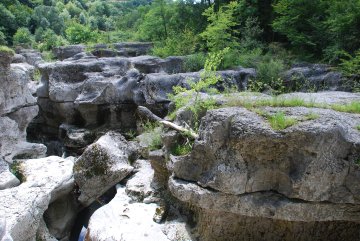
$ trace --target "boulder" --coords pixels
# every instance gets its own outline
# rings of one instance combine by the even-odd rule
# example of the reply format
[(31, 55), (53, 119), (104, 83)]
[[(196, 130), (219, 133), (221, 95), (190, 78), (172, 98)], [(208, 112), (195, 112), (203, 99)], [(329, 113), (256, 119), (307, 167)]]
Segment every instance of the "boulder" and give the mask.
[(43, 58), (40, 52), (36, 50), (30, 49), (20, 49), (16, 51), (18, 52), (17, 53), (25, 57), (26, 61), (28, 64), (36, 67), (40, 64), (44, 62)]
[(153, 46), (153, 44), (148, 42), (124, 42), (120, 43), (116, 43), (112, 46), (124, 56), (132, 56), (132, 57), (136, 56), (145, 55), (150, 51)]
[(77, 54), (84, 52), (86, 47), (83, 45), (69, 45), (67, 46), (57, 47), (53, 49), (53, 53), (56, 57), (57, 59), (62, 60), (70, 58), (76, 55)]
[(15, 54), (13, 59), (12, 62), (13, 63), (25, 63), (26, 61), (26, 59), (23, 55), (19, 54)]
[[(167, 241), (169, 240), (165, 234), (161, 231), (161, 224), (158, 224), (153, 221), (153, 216), (155, 213), (158, 206), (157, 204), (153, 203), (148, 204), (133, 202), (131, 198), (126, 195), (125, 188), (119, 185), (117, 187), (117, 194), (112, 201), (99, 209), (91, 216), (88, 227), (86, 237), (85, 239), (89, 241), (102, 241), (115, 239), (114, 237), (129, 241), (153, 241)], [(108, 220), (105, 223), (104, 220)]]
[(117, 133), (113, 132), (108, 132), (93, 144), (86, 148), (84, 152), (77, 160), (74, 167), (74, 175), (75, 181), (79, 188), (81, 194), (78, 199), (84, 206), (90, 205), (94, 200), (102, 195), (110, 188), (130, 174), (134, 168), (130, 164), (129, 158), (132, 154), (127, 142), (124, 137)]
[[(357, 129), (360, 119), (358, 114), (339, 112), (329, 109), (300, 107), (260, 107), (252, 111), (241, 107), (222, 108), (210, 111), (202, 118), (199, 131), (199, 138), (195, 140), (191, 153), (184, 156), (169, 156), (170, 161), (167, 166), (172, 175), (169, 180), (169, 189), (174, 196), (192, 206), (198, 218), (197, 229), (202, 240), (239, 240), (244, 234), (252, 240), (308, 240), (314, 237), (318, 240), (359, 240), (360, 185), (360, 167), (358, 163), (360, 156), (360, 133)], [(317, 103), (345, 104), (360, 100), (358, 94), (335, 92), (306, 94), (300, 93), (283, 95), (277, 98), (302, 98), (311, 100)], [(274, 130), (268, 122), (268, 117), (282, 111), (289, 118), (296, 119), (294, 125), (281, 130)], [(315, 117), (309, 119), (308, 115), (316, 113)], [(269, 98), (263, 95), (256, 98)]]
[(20, 181), (10, 172), (8, 164), (3, 160), (0, 157), (0, 190), (1, 190), (14, 187), (19, 185), (20, 183)]
[(284, 73), (284, 82), (287, 88), (293, 91), (309, 91), (311, 92), (325, 90), (331, 90), (333, 91), (338, 90), (342, 91), (351, 89), (346, 88), (346, 81), (340, 72), (335, 71), (331, 66), (320, 64), (296, 64), (289, 70)]
[(31, 159), (22, 161), (18, 167), (19, 171), (24, 176), (24, 182), (20, 185), (11, 189), (0, 190), (0, 213), (3, 213), (6, 221), (6, 230), (14, 240), (19, 241), (34, 240), (45, 211), (51, 203), (72, 191), (74, 183), (72, 170), (73, 166), (73, 161), (53, 156), (40, 159)]

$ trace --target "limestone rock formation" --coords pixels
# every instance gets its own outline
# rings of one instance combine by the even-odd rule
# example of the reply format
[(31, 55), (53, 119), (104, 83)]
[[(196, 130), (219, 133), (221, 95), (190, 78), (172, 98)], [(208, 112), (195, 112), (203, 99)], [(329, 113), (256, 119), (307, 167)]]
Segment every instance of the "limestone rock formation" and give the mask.
[[(328, 109), (297, 107), (264, 107), (259, 110), (253, 111), (240, 107), (232, 107), (209, 111), (202, 120), (199, 131), (200, 136), (195, 142), (191, 153), (185, 156), (170, 156), (171, 162), (168, 166), (173, 174), (169, 181), (169, 187), (174, 196), (181, 200), (197, 207), (196, 211), (199, 217), (199, 229), (201, 240), (241, 240), (247, 232), (252, 237), (248, 240), (283, 240), (284, 231), (275, 225), (282, 223), (291, 230), (286, 240), (310, 240), (318, 228), (327, 234), (321, 237), (316, 233), (317, 240), (359, 240), (360, 198), (360, 168), (357, 163), (360, 157), (360, 132), (355, 128), (360, 122), (359, 114), (343, 113)], [(309, 98), (313, 96), (318, 104), (327, 100), (321, 97), (333, 98), (333, 103), (350, 103), (354, 100), (359, 101), (359, 95), (333, 92), (328, 93), (300, 94)], [(297, 120), (294, 125), (282, 130), (274, 130), (264, 116), (257, 113), (266, 113), (267, 117), (282, 111), (286, 116)], [(258, 227), (264, 234), (256, 233), (252, 226)], [(309, 113), (316, 113), (316, 117), (308, 119)], [(329, 221), (334, 226), (334, 230), (328, 229)], [(300, 226), (308, 228), (297, 231)], [(286, 95), (282, 98), (288, 98), (295, 95)], [(349, 96), (347, 101), (340, 96)], [(343, 228), (345, 232), (337, 232)]]
[(34, 239), (43, 215), (49, 204), (66, 194), (71, 192), (74, 184), (72, 175), (73, 161), (54, 156), (40, 159), (31, 159), (22, 161), (19, 166), (19, 170), (24, 177), (24, 182), (19, 186), (3, 190), (0, 190), (0, 213), (3, 213), (6, 221), (6, 230), (15, 241), (24, 241)]
[(331, 66), (320, 64), (297, 64), (283, 74), (285, 84), (290, 90), (295, 91), (319, 91), (324, 90), (351, 91), (351, 88), (342, 74), (333, 70)]
[(33, 70), (33, 67), (25, 63), (17, 64), (10, 64), (13, 57), (9, 56), (6, 58), (2, 58), (1, 63), (0, 70), (0, 127), (1, 131), (0, 136), (0, 140), (1, 144), (0, 149), (0, 154), (3, 159), (8, 162), (11, 163), (14, 157), (19, 158), (32, 158), (44, 156), (46, 151), (45, 145), (39, 144), (31, 144), (26, 142), (26, 129), (30, 122), (38, 114), (38, 107), (35, 99), (32, 95), (27, 85), (31, 80), (30, 76)]
[[(157, 187), (156, 182), (153, 178), (153, 172), (147, 160), (137, 160), (134, 165), (138, 171), (127, 181), (126, 186), (117, 185), (117, 193), (112, 201), (99, 209), (91, 216), (86, 235), (86, 240), (91, 241), (102, 241), (116, 239), (121, 239), (131, 241), (152, 240), (156, 241), (165, 240), (177, 241), (178, 240), (191, 240), (185, 220), (180, 215), (176, 214), (169, 215), (167, 219), (160, 223), (154, 221), (155, 217), (164, 211), (163, 202), (158, 198), (154, 199), (154, 195), (157, 195)], [(167, 217), (160, 217), (161, 220)]]
[(134, 169), (130, 164), (130, 160), (133, 150), (131, 150), (125, 138), (119, 134), (114, 132), (109, 132), (93, 144), (88, 147), (75, 163), (74, 170), (74, 175), (75, 181), (79, 188), (80, 194), (78, 200), (86, 207), (103, 194), (110, 188), (123, 179)]

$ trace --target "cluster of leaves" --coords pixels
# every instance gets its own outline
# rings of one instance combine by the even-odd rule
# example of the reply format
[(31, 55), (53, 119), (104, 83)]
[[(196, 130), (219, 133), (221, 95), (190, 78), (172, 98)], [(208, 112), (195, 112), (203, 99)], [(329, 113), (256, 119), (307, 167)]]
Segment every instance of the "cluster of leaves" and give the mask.
[(205, 62), (204, 69), (200, 74), (200, 80), (187, 80), (190, 88), (186, 88), (181, 86), (176, 86), (173, 88), (174, 94), (169, 94), (169, 99), (174, 103), (176, 108), (171, 116), (172, 116), (180, 109), (184, 107), (192, 112), (193, 116), (193, 123), (190, 123), (196, 130), (198, 127), (201, 114), (212, 108), (216, 107), (216, 100), (210, 97), (202, 98), (201, 96), (201, 92), (204, 92), (208, 94), (213, 94), (218, 92), (214, 87), (222, 78), (216, 72), (222, 61), (224, 56), (229, 50), (229, 48), (225, 48), (225, 49), (209, 54)]

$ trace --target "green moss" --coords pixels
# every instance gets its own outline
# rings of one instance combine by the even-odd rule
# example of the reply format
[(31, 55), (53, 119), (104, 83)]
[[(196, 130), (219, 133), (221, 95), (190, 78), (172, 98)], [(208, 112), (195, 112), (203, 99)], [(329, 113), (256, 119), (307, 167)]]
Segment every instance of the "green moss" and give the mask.
[(74, 166), (74, 172), (79, 172), (84, 171), (84, 173), (85, 177), (90, 179), (91, 178), (97, 176), (101, 176), (106, 175), (110, 167), (111, 161), (111, 159), (108, 154), (104, 151), (97, 145), (95, 145), (97, 144), (93, 145), (91, 151), (85, 152), (84, 153), (82, 157)]
[(1, 53), (9, 55), (14, 55), (15, 53), (13, 50), (5, 46), (0, 46), (0, 55)]
[(277, 112), (276, 114), (269, 116), (269, 118), (268, 119), (271, 126), (274, 130), (282, 130), (295, 124), (298, 122), (296, 119), (288, 117), (287, 118), (283, 112)]
[(10, 170), (12, 173), (13, 174), (18, 178), (21, 183), (22, 183), (26, 181), (26, 177), (24, 176), (21, 164), (21, 162), (18, 162), (17, 161), (13, 162), (10, 166)]

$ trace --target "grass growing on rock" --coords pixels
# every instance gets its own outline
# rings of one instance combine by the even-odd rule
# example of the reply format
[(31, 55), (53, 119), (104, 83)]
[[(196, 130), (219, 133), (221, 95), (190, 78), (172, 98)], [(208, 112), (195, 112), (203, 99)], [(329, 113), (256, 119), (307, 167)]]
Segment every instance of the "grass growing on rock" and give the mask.
[(11, 49), (5, 46), (0, 46), (0, 53), (5, 53), (9, 55), (14, 55), (15, 54), (14, 50)]
[(150, 151), (160, 149), (162, 146), (162, 141), (161, 136), (162, 132), (162, 128), (158, 123), (154, 123), (149, 121), (146, 122), (142, 124), (143, 133), (139, 136), (137, 137), (139, 141), (146, 145), (149, 149)]
[(276, 97), (260, 99), (252, 99), (242, 98), (230, 97), (224, 105), (230, 107), (239, 106), (243, 106), (244, 108), (251, 109), (268, 106), (271, 107), (298, 107), (317, 108), (330, 109), (341, 112), (360, 114), (360, 101), (354, 101), (350, 103), (344, 104), (332, 104), (316, 103), (313, 101), (306, 101), (302, 99), (297, 97), (291, 98), (286, 98)]
[(360, 131), (360, 124), (355, 127), (358, 131)]
[(305, 120), (314, 120), (319, 118), (320, 116), (317, 114), (313, 112), (311, 112), (306, 115), (305, 116)]
[(180, 156), (185, 155), (191, 152), (192, 148), (193, 142), (188, 141), (184, 144), (178, 144), (174, 146), (171, 150), (171, 154), (176, 156)]
[(271, 126), (274, 130), (282, 130), (295, 124), (298, 122), (296, 119), (290, 117), (286, 117), (284, 113), (282, 112), (277, 112), (276, 114), (272, 115), (269, 116), (268, 119)]

